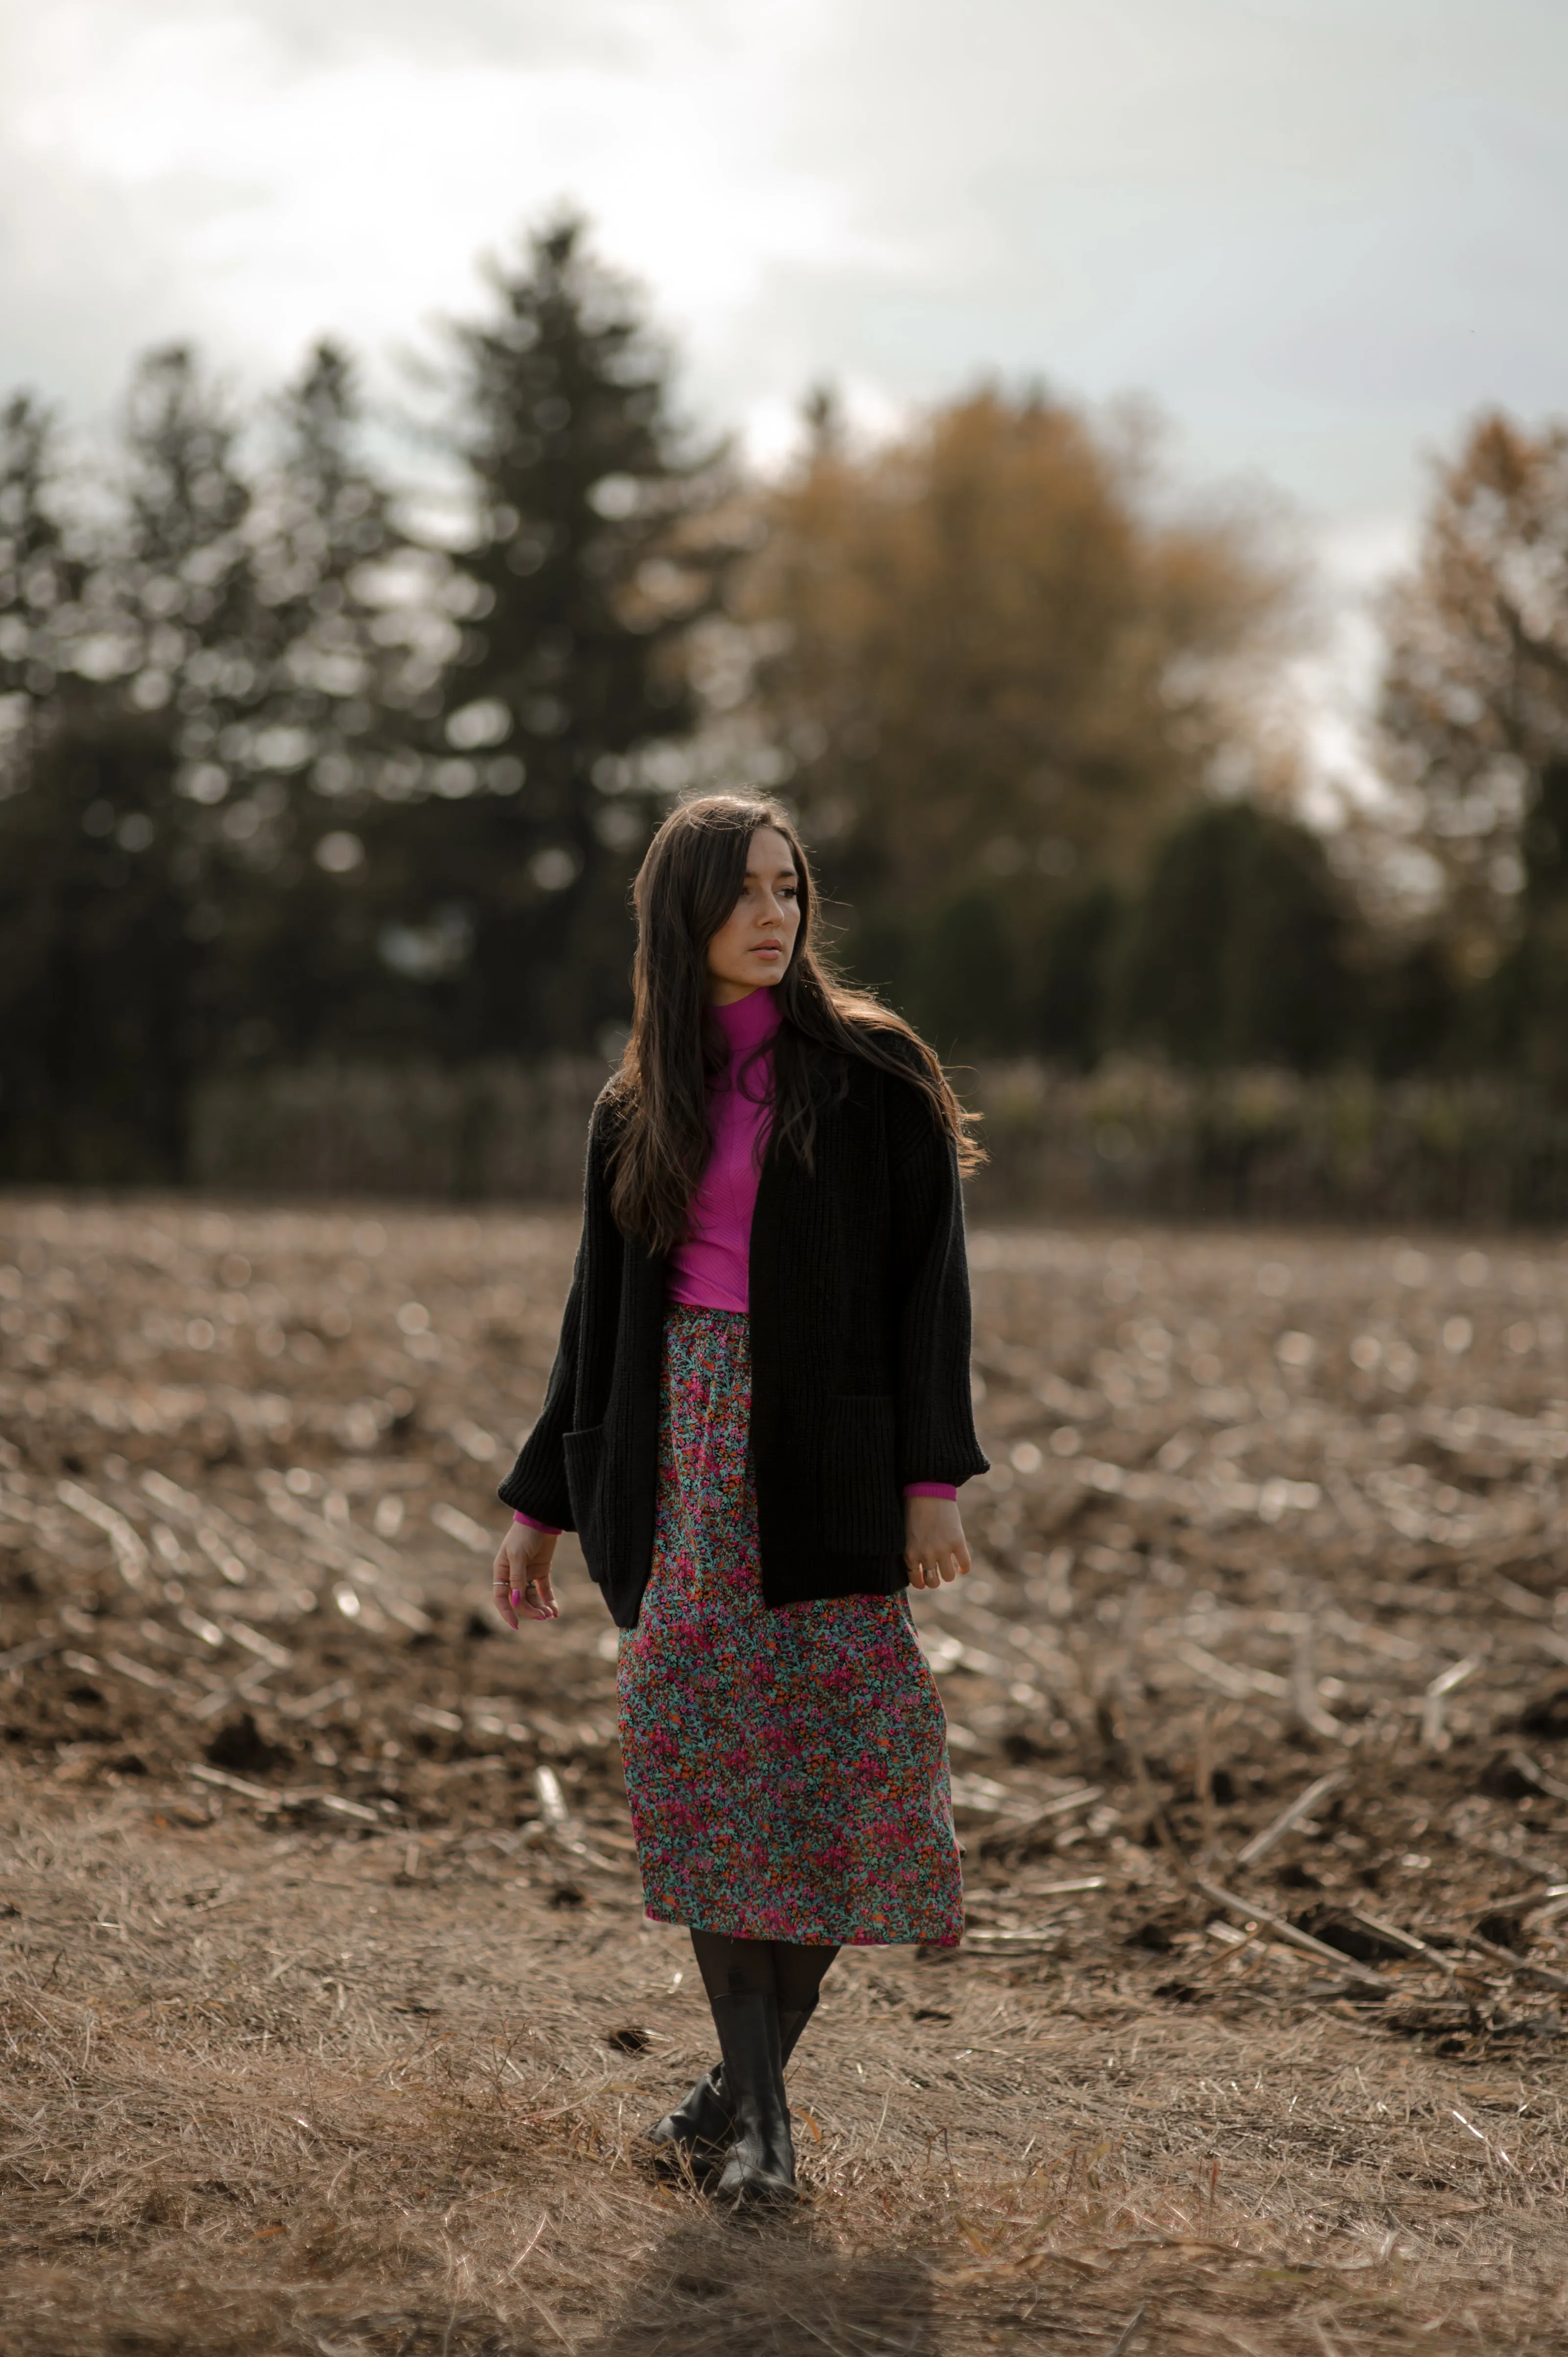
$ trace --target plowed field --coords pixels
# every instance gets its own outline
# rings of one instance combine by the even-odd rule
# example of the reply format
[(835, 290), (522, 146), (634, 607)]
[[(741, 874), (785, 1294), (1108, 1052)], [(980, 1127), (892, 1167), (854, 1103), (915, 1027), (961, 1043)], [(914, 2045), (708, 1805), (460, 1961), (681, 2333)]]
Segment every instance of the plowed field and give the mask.
[(840, 1960), (790, 2083), (808, 2201), (782, 2223), (736, 2222), (654, 2175), (638, 2135), (706, 2059), (710, 2035), (681, 1934), (643, 1925), (616, 1753), (613, 1631), (567, 1540), (560, 1624), (511, 1638), (488, 1610), (495, 1484), (542, 1394), (575, 1236), (567, 1216), (243, 1210), (169, 1200), (105, 1206), (9, 1199), (0, 1218), (0, 2350), (32, 2353), (535, 2351), (1195, 2352), (1568, 2351), (1563, 2110), (1568, 1959), (1568, 1256), (1555, 1243), (983, 1229), (973, 1234), (978, 1419), (994, 1469), (963, 1496), (976, 1575), (915, 1609), (949, 1713), (970, 1922), (957, 1955), (865, 1951)]

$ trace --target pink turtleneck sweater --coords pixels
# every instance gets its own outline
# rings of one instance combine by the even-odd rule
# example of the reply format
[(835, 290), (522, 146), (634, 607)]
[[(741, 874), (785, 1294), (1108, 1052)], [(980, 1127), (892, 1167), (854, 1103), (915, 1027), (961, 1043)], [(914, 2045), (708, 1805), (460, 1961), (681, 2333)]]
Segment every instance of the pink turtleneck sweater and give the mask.
[(760, 1169), (771, 1125), (772, 1042), (781, 1020), (774, 989), (761, 986), (739, 1000), (712, 1008), (728, 1047), (728, 1066), (710, 1086), (712, 1151), (690, 1208), (688, 1236), (670, 1254), (668, 1298), (684, 1305), (746, 1314), (749, 1305), (749, 1241)]
[[(670, 1254), (668, 1298), (675, 1303), (741, 1314), (748, 1312), (750, 1234), (761, 1166), (770, 1125), (773, 1081), (771, 1042), (782, 1020), (773, 989), (766, 986), (712, 1009), (730, 1048), (727, 1069), (711, 1084), (712, 1152), (690, 1209), (688, 1235)], [(907, 1484), (902, 1494), (956, 1498), (955, 1487), (933, 1481)], [(520, 1512), (515, 1519), (541, 1529), (550, 1528)]]

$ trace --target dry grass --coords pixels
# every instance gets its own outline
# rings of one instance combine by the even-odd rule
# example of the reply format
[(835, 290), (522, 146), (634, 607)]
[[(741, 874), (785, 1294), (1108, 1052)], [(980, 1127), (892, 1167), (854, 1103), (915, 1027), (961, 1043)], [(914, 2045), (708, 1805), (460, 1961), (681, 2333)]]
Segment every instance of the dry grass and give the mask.
[[(1480, 1275), (1455, 1246), (992, 1232), (975, 1238), (983, 1431), (999, 1468), (970, 1512), (986, 1561), (969, 1594), (920, 1606), (954, 1727), (973, 1929), (956, 1958), (865, 1951), (842, 1958), (791, 2081), (808, 2201), (784, 2221), (736, 2220), (653, 2173), (639, 2132), (707, 2058), (711, 2033), (680, 1934), (641, 1924), (608, 1722), (611, 1669), (589, 1609), (531, 1650), (473, 1633), (464, 1518), (489, 1519), (487, 1437), (535, 1396), (572, 1243), (566, 1221), (364, 1220), (22, 1203), (2, 1208), (0, 1651), (38, 1648), (0, 1678), (0, 2350), (27, 2357), (312, 2352), (911, 2352), (1053, 2347), (1127, 2354), (1567, 2351), (1558, 1879), (1568, 1884), (1568, 1712), (1520, 1717), (1568, 1649), (1554, 1607), (1568, 1426), (1560, 1255), (1506, 1251)], [(1248, 1868), (1237, 1856), (1308, 1782), (1337, 1768), (1342, 1781)], [(1246, 1904), (1317, 1927), (1330, 1956), (1296, 1952)], [(1368, 1943), (1368, 1913), (1427, 1951)], [(1233, 1924), (1198, 1880), (1241, 1895)]]
[(472, 1875), (435, 1888), (400, 1878), (395, 1837), (272, 1840), (247, 1827), (156, 1828), (139, 1797), (90, 1812), (13, 1792), (6, 1820), (14, 1935), (4, 2003), (6, 2136), (0, 2345), (21, 2352), (361, 2350), (982, 2348), (1015, 2333), (1047, 2345), (1100, 2350), (1146, 2300), (1151, 2349), (1554, 2349), (1564, 2344), (1561, 2074), (1530, 2059), (1445, 2066), (1329, 2008), (1175, 2010), (1058, 1972), (1019, 1983), (1015, 1966), (865, 1953), (842, 1964), (793, 2088), (810, 2202), (800, 2218), (767, 2227), (718, 2218), (694, 2192), (657, 2183), (638, 2131), (706, 2056), (707, 2029), (678, 1934), (634, 1925), (629, 1888), (561, 1911), (533, 1889)]

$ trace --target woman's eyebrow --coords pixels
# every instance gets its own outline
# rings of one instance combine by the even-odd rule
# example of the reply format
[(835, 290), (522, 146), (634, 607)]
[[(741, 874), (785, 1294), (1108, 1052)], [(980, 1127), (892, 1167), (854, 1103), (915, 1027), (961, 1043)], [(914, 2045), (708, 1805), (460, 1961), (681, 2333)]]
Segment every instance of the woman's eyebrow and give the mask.
[(749, 868), (746, 873), (745, 881), (799, 882), (798, 873), (791, 865), (774, 871), (770, 878), (764, 871)]

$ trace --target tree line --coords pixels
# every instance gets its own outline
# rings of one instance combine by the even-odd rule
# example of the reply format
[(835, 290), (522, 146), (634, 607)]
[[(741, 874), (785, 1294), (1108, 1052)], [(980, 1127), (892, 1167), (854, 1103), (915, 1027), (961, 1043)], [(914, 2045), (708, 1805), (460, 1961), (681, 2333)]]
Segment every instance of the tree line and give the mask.
[(450, 328), (415, 445), (368, 413), (351, 357), (325, 341), (277, 396), (242, 411), (185, 347), (152, 352), (135, 369), (113, 449), (87, 450), (24, 393), (0, 408), (0, 1175), (108, 1181), (182, 1174), (192, 1092), (203, 1081), (287, 1065), (614, 1055), (628, 1013), (628, 889), (650, 832), (674, 795), (710, 785), (763, 786), (789, 798), (818, 857), (839, 955), (960, 1059), (1034, 1053), (1082, 1070), (1125, 1048), (1197, 1066), (1363, 1064), (1383, 1074), (1502, 1064), (1559, 1087), (1568, 974), (1568, 432), (1484, 419), (1438, 479), (1420, 560), (1391, 605), (1384, 808), (1330, 844), (1292, 816), (1296, 774), (1271, 692), (1303, 626), (1301, 572), (1259, 511), (1172, 502), (1147, 422), (1133, 412), (1096, 418), (1045, 387), (982, 386), (867, 447), (824, 393), (809, 403), (797, 462), (768, 481), (682, 417), (671, 351), (576, 219), (558, 218), (491, 274), (485, 312)]

